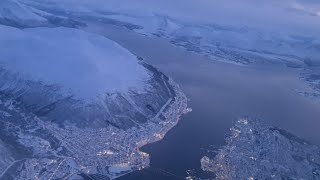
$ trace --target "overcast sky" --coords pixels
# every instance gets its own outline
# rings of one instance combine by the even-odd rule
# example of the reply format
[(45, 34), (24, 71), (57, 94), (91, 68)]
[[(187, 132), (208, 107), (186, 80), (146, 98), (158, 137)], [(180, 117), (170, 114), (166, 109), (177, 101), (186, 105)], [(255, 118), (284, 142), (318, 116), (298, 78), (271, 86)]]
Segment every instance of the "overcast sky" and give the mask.
[(303, 32), (309, 33), (320, 34), (320, 0), (50, 0), (48, 1), (74, 2), (80, 6), (83, 5), (87, 8), (101, 8), (116, 11), (128, 11), (136, 13), (160, 13), (179, 18), (187, 21), (204, 22), (209, 22), (229, 24), (252, 26), (265, 28), (278, 29)]

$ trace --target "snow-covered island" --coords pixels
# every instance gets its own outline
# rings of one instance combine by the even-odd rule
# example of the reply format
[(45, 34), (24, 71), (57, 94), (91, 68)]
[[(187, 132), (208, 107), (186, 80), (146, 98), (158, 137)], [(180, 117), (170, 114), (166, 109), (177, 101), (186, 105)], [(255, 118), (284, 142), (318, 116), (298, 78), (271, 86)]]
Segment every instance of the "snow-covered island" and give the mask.
[(47, 180), (60, 179), (82, 179), (89, 178), (112, 179), (133, 171), (148, 167), (149, 163), (149, 155), (140, 151), (139, 148), (145, 145), (162, 139), (169, 130), (177, 124), (181, 115), (188, 112), (186, 96), (182, 92), (177, 84), (158, 70), (116, 43), (103, 36), (86, 32), (76, 28), (76, 21), (37, 9), (15, 0), (5, 0), (0, 2), (0, 141), (0, 179), (28, 180), (33, 179)]
[(231, 130), (231, 134), (226, 140), (226, 145), (219, 149), (217, 155), (213, 153), (206, 156), (201, 159), (201, 165), (203, 170), (215, 174), (217, 179), (225, 180), (230, 179), (247, 179), (251, 180), (256, 179), (320, 179), (320, 148), (305, 141), (291, 134), (284, 130), (268, 125), (260, 119), (242, 118), (236, 122), (235, 126)]

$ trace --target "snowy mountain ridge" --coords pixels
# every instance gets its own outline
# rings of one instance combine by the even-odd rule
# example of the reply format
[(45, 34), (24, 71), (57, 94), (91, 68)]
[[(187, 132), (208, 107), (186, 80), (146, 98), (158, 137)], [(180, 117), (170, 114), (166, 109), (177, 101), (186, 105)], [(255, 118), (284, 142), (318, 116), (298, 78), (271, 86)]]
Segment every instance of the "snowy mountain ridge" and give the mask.
[(296, 66), (301, 66), (305, 60), (311, 59), (318, 62), (320, 43), (320, 37), (310, 37), (300, 33), (273, 32), (265, 31), (262, 29), (244, 26), (242, 27), (211, 23), (200, 23), (172, 17), (165, 15), (147, 11), (143, 12), (126, 9), (126, 6), (113, 9), (109, 7), (102, 6), (103, 1), (80, 1), (78, 4), (73, 1), (68, 1), (62, 2), (58, 0), (48, 0), (44, 2), (37, 0), (19, 0), (38, 9), (57, 15), (65, 16), (83, 23), (90, 22), (95, 22), (123, 27), (145, 35), (166, 38), (173, 44), (186, 49), (212, 58), (212, 59), (241, 64), (262, 63), (266, 62), (287, 64), (289, 60), (296, 59), (288, 64)]
[(249, 58), (241, 60), (243, 58), (236, 54), (246, 53), (250, 55), (257, 53), (261, 56), (270, 55), (278, 56), (280, 58), (274, 58), (274, 61), (281, 61), (281, 57), (286, 56), (286, 60), (292, 56), (296, 56), (296, 59), (307, 59), (318, 60), (320, 44), (320, 39), (316, 37), (310, 37), (303, 35), (292, 35), (279, 32), (265, 32), (256, 28), (227, 26), (215, 24), (202, 24), (189, 22), (185, 22), (170, 17), (157, 14), (150, 16), (140, 17), (117, 14), (115, 15), (109, 15), (106, 17), (113, 19), (137, 25), (143, 28), (139, 29), (135, 29), (135, 31), (144, 34), (166, 38), (175, 45), (185, 48), (185, 49), (211, 57), (215, 59), (220, 58), (220, 56), (231, 55), (229, 60), (236, 61), (236, 59), (231, 56), (238, 56), (238, 61), (245, 64), (254, 62), (253, 58)]

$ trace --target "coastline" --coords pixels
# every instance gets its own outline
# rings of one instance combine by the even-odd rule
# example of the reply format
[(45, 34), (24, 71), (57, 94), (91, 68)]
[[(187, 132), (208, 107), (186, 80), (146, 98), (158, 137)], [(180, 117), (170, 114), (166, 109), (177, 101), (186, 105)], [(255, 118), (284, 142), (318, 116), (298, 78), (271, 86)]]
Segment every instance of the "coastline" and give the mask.
[[(163, 108), (164, 111), (158, 113), (155, 118), (153, 118), (153, 121), (148, 121), (148, 123), (142, 125), (143, 127), (140, 132), (142, 138), (136, 144), (137, 146), (135, 150), (132, 154), (136, 154), (140, 155), (141, 159), (135, 163), (135, 166), (130, 166), (133, 168), (125, 173), (119, 174), (113, 174), (112, 179), (120, 177), (133, 172), (137, 170), (141, 170), (149, 167), (150, 163), (150, 155), (140, 150), (141, 148), (145, 146), (162, 140), (168, 132), (178, 124), (181, 119), (182, 115), (183, 115), (191, 111), (191, 109), (187, 107), (187, 98), (185, 94), (181, 90), (178, 84), (174, 82), (170, 77), (169, 79), (169, 83), (175, 91), (176, 95), (171, 101), (170, 103), (165, 104)], [(161, 120), (158, 116), (158, 114), (165, 116), (165, 121), (161, 121)], [(161, 123), (157, 124), (154, 122), (159, 122)], [(126, 164), (121, 164), (124, 165)]]
[[(133, 127), (127, 130), (123, 130), (112, 126), (96, 130), (86, 129), (79, 129), (75, 127), (70, 127), (67, 129), (63, 129), (49, 123), (44, 122), (37, 118), (37, 125), (49, 132), (62, 143), (63, 148), (72, 153), (68, 156), (58, 156), (59, 152), (55, 153), (59, 163), (60, 163), (59, 169), (64, 169), (69, 164), (74, 164), (72, 170), (64, 171), (71, 177), (80, 173), (81, 176), (85, 178), (100, 177), (115, 179), (135, 171), (149, 167), (150, 163), (150, 155), (140, 150), (140, 148), (152, 143), (162, 140), (167, 133), (178, 124), (182, 115), (188, 113), (191, 109), (187, 108), (187, 97), (181, 90), (178, 84), (169, 78), (167, 81), (175, 93), (175, 97), (169, 99), (168, 101), (153, 118), (137, 127)], [(88, 141), (79, 140), (79, 137), (89, 137)], [(25, 163), (32, 165), (32, 159), (31, 159)], [(50, 175), (54, 178), (55, 173)]]

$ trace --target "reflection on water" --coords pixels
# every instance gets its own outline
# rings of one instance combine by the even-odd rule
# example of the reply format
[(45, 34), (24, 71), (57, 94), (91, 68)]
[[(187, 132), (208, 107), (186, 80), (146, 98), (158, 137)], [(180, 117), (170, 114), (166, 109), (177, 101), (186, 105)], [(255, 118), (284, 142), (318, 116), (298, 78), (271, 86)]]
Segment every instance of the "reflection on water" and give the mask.
[[(165, 179), (176, 179), (186, 176), (186, 171), (192, 169), (200, 171), (200, 160), (204, 154), (200, 150), (210, 145), (218, 147), (224, 145), (224, 139), (236, 118), (246, 115), (266, 119), (273, 125), (277, 126), (314, 143), (320, 144), (320, 135), (318, 131), (320, 124), (320, 109), (318, 104), (296, 94), (294, 90), (304, 88), (305, 84), (298, 79), (299, 69), (291, 69), (284, 67), (262, 66), (239, 66), (216, 62), (173, 46), (164, 40), (147, 37), (109, 26), (99, 31), (122, 45), (134, 53), (144, 58), (150, 63), (174, 79), (181, 87), (190, 99), (189, 106), (193, 109), (192, 113), (185, 115), (177, 126), (170, 131), (162, 141), (145, 146), (143, 150), (151, 155), (151, 169), (132, 173), (119, 179), (144, 179), (148, 180)], [(166, 174), (166, 172), (174, 173), (176, 177)], [(97, 29), (90, 29), (97, 32)]]

